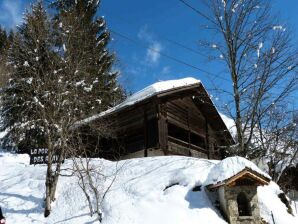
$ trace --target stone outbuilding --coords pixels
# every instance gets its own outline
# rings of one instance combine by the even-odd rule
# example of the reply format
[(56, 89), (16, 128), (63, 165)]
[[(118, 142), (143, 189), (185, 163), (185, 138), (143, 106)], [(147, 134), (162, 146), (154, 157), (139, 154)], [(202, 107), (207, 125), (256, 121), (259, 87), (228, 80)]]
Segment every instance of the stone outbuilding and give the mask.
[(217, 192), (221, 210), (223, 212), (230, 224), (257, 224), (262, 223), (261, 220), (258, 200), (257, 191), (257, 186), (268, 185), (271, 179), (249, 168), (245, 167), (244, 169), (232, 176), (217, 183), (208, 185), (207, 188), (211, 191)]

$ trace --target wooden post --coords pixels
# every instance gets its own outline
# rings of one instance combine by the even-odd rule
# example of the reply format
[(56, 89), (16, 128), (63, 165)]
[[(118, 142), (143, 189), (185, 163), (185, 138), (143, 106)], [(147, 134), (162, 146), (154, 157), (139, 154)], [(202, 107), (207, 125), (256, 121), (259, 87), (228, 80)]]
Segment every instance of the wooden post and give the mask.
[(160, 149), (161, 149), (165, 152), (167, 151), (168, 147), (168, 127), (166, 117), (167, 117), (166, 106), (165, 104), (159, 104), (158, 109), (158, 129), (159, 141), (159, 145)]
[(209, 142), (209, 138), (208, 123), (207, 118), (205, 118), (205, 133), (206, 131), (205, 140), (205, 145), (208, 155), (208, 159), (212, 159), (213, 156), (212, 155), (210, 149)]
[(190, 134), (191, 136), (190, 123), (189, 125), (190, 121), (190, 117), (189, 113), (190, 115), (189, 109), (187, 113), (187, 118), (188, 132), (188, 150), (189, 156), (193, 155), (191, 153), (191, 149), (190, 145), (191, 143), (191, 139), (189, 138), (191, 138)]
[(272, 211), (271, 210), (272, 221), (273, 219), (273, 224), (275, 224), (274, 216)]
[(147, 120), (147, 116), (145, 108), (143, 111), (144, 116), (143, 117), (143, 127), (144, 143), (144, 157), (147, 157), (148, 155), (148, 133)]

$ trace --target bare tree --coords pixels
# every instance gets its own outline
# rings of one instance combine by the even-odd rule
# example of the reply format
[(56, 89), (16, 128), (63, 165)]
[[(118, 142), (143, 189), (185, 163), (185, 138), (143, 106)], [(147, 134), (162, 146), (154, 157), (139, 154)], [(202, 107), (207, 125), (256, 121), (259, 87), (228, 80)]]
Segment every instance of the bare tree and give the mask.
[[(67, 132), (71, 135), (67, 136), (68, 142), (67, 140), (65, 151), (68, 157), (72, 158), (72, 167), (62, 171), (61, 175), (74, 176), (77, 178), (78, 184), (82, 191), (87, 201), (91, 218), (94, 214), (100, 223), (103, 215), (102, 210), (102, 206), (107, 194), (108, 194), (118, 175), (125, 163), (123, 163), (120, 167), (116, 161), (114, 166), (107, 170), (105, 166), (104, 161), (99, 159), (90, 157), (90, 155), (101, 155), (104, 153), (101, 140), (104, 138), (114, 138), (114, 133), (107, 121), (101, 120), (100, 122), (92, 123), (77, 122), (75, 125), (70, 128), (71, 132)], [(89, 128), (91, 128), (95, 133), (90, 133)], [(93, 139), (90, 141), (89, 141), (91, 137)]]
[(100, 223), (102, 220), (102, 205), (104, 200), (106, 196), (109, 192), (117, 177), (120, 168), (116, 167), (115, 171), (112, 174), (106, 175), (103, 170), (105, 165), (97, 163), (92, 165), (92, 159), (87, 157), (73, 158), (73, 174), (77, 177), (79, 186), (82, 190), (88, 203), (91, 218), (95, 214), (97, 217), (97, 219)]
[(201, 41), (202, 46), (212, 49), (212, 57), (222, 62), (226, 66), (230, 78), (232, 82), (231, 103), (226, 105), (225, 109), (229, 110), (229, 115), (234, 118), (237, 131), (237, 142), (238, 150), (234, 153), (250, 158), (254, 158), (253, 151), (250, 147), (254, 132), (259, 120), (268, 115), (272, 107), (280, 104), (284, 104), (285, 99), (297, 88), (297, 74), (296, 69), (298, 64), (297, 55), (297, 48), (293, 42), (289, 28), (284, 26), (272, 13), (270, 1), (254, 0), (202, 0), (207, 9), (203, 12), (196, 10), (208, 23), (207, 29), (214, 35), (214, 40), (210, 41)]
[[(41, 1), (34, 5), (31, 11), (26, 13), (24, 24), (19, 28), (8, 56), (9, 66), (11, 73), (11, 78), (3, 93), (2, 110), (3, 121), (2, 128), (8, 128), (10, 137), (17, 146), (26, 148), (35, 147), (48, 149), (46, 178), (45, 185), (45, 217), (51, 214), (51, 204), (55, 199), (56, 190), (64, 159), (81, 155), (79, 150), (87, 145), (78, 147), (77, 135), (84, 130), (74, 128), (75, 124), (85, 118), (106, 109), (121, 98), (122, 92), (116, 79), (118, 73), (113, 69), (114, 55), (109, 53), (107, 47), (109, 40), (109, 35), (103, 18), (96, 19), (95, 16), (99, 1), (78, 0), (72, 3), (73, 7), (63, 12), (58, 24), (49, 19)], [(103, 123), (96, 130), (105, 131)], [(96, 134), (100, 137), (100, 131)], [(95, 145), (93, 150), (97, 150)]]
[(253, 139), (251, 146), (255, 153), (259, 164), (263, 164), (274, 181), (278, 182), (284, 171), (288, 168), (296, 165), (298, 161), (298, 132), (297, 121), (295, 117), (295, 113), (292, 111), (285, 111), (286, 106), (282, 107), (276, 107), (272, 108), (267, 115), (263, 119), (258, 122), (258, 125), (254, 132)]

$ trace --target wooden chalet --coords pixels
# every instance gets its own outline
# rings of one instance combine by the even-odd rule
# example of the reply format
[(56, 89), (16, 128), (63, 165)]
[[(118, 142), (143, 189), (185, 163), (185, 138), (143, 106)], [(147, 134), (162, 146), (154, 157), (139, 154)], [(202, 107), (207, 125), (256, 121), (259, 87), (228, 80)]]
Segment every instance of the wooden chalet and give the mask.
[(222, 146), (228, 146), (234, 142), (231, 135), (204, 87), (200, 81), (192, 78), (185, 78), (185, 79), (165, 81), (156, 83), (136, 93), (129, 97), (122, 103), (102, 113), (86, 119), (82, 121), (79, 125), (101, 122), (101, 119), (108, 119), (112, 128), (116, 134), (117, 144), (106, 141), (104, 147), (105, 154), (101, 156), (110, 158), (119, 154), (121, 158), (127, 158), (142, 157), (162, 155), (180, 155), (214, 159), (221, 159), (223, 155), (221, 151)]

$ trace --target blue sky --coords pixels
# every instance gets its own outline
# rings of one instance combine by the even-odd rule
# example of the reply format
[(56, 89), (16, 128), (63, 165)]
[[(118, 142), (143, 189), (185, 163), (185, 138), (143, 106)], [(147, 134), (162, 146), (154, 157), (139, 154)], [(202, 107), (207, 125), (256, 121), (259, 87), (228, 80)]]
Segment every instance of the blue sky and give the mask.
[[(110, 29), (125, 35), (135, 40), (139, 44), (135, 44), (113, 33), (112, 34), (113, 40), (110, 47), (117, 53), (117, 65), (122, 72), (122, 82), (130, 91), (134, 92), (156, 81), (181, 78), (191, 76), (201, 80), (206, 88), (216, 97), (217, 101), (221, 102), (224, 97), (212, 92), (214, 85), (229, 89), (232, 84), (217, 77), (228, 77), (223, 66), (213, 62), (209, 62), (206, 56), (207, 52), (201, 52), (198, 46), (198, 41), (205, 38), (212, 38), (202, 27), (204, 20), (177, 0), (124, 0), (102, 0), (102, 2), (99, 14), (105, 16)], [(0, 24), (8, 28), (12, 27), (21, 22), (22, 18), (22, 14), (32, 1), (28, 0), (0, 0)], [(279, 12), (281, 17), (286, 20), (294, 31), (294, 36), (298, 38), (298, 4), (297, 0), (272, 0), (274, 11)], [(201, 71), (169, 59), (145, 47), (160, 51), (163, 53), (203, 70)], [(194, 7), (201, 8), (200, 0), (188, 0)], [(183, 44), (189, 50), (172, 43), (177, 42)], [(208, 75), (205, 71), (212, 73)]]

